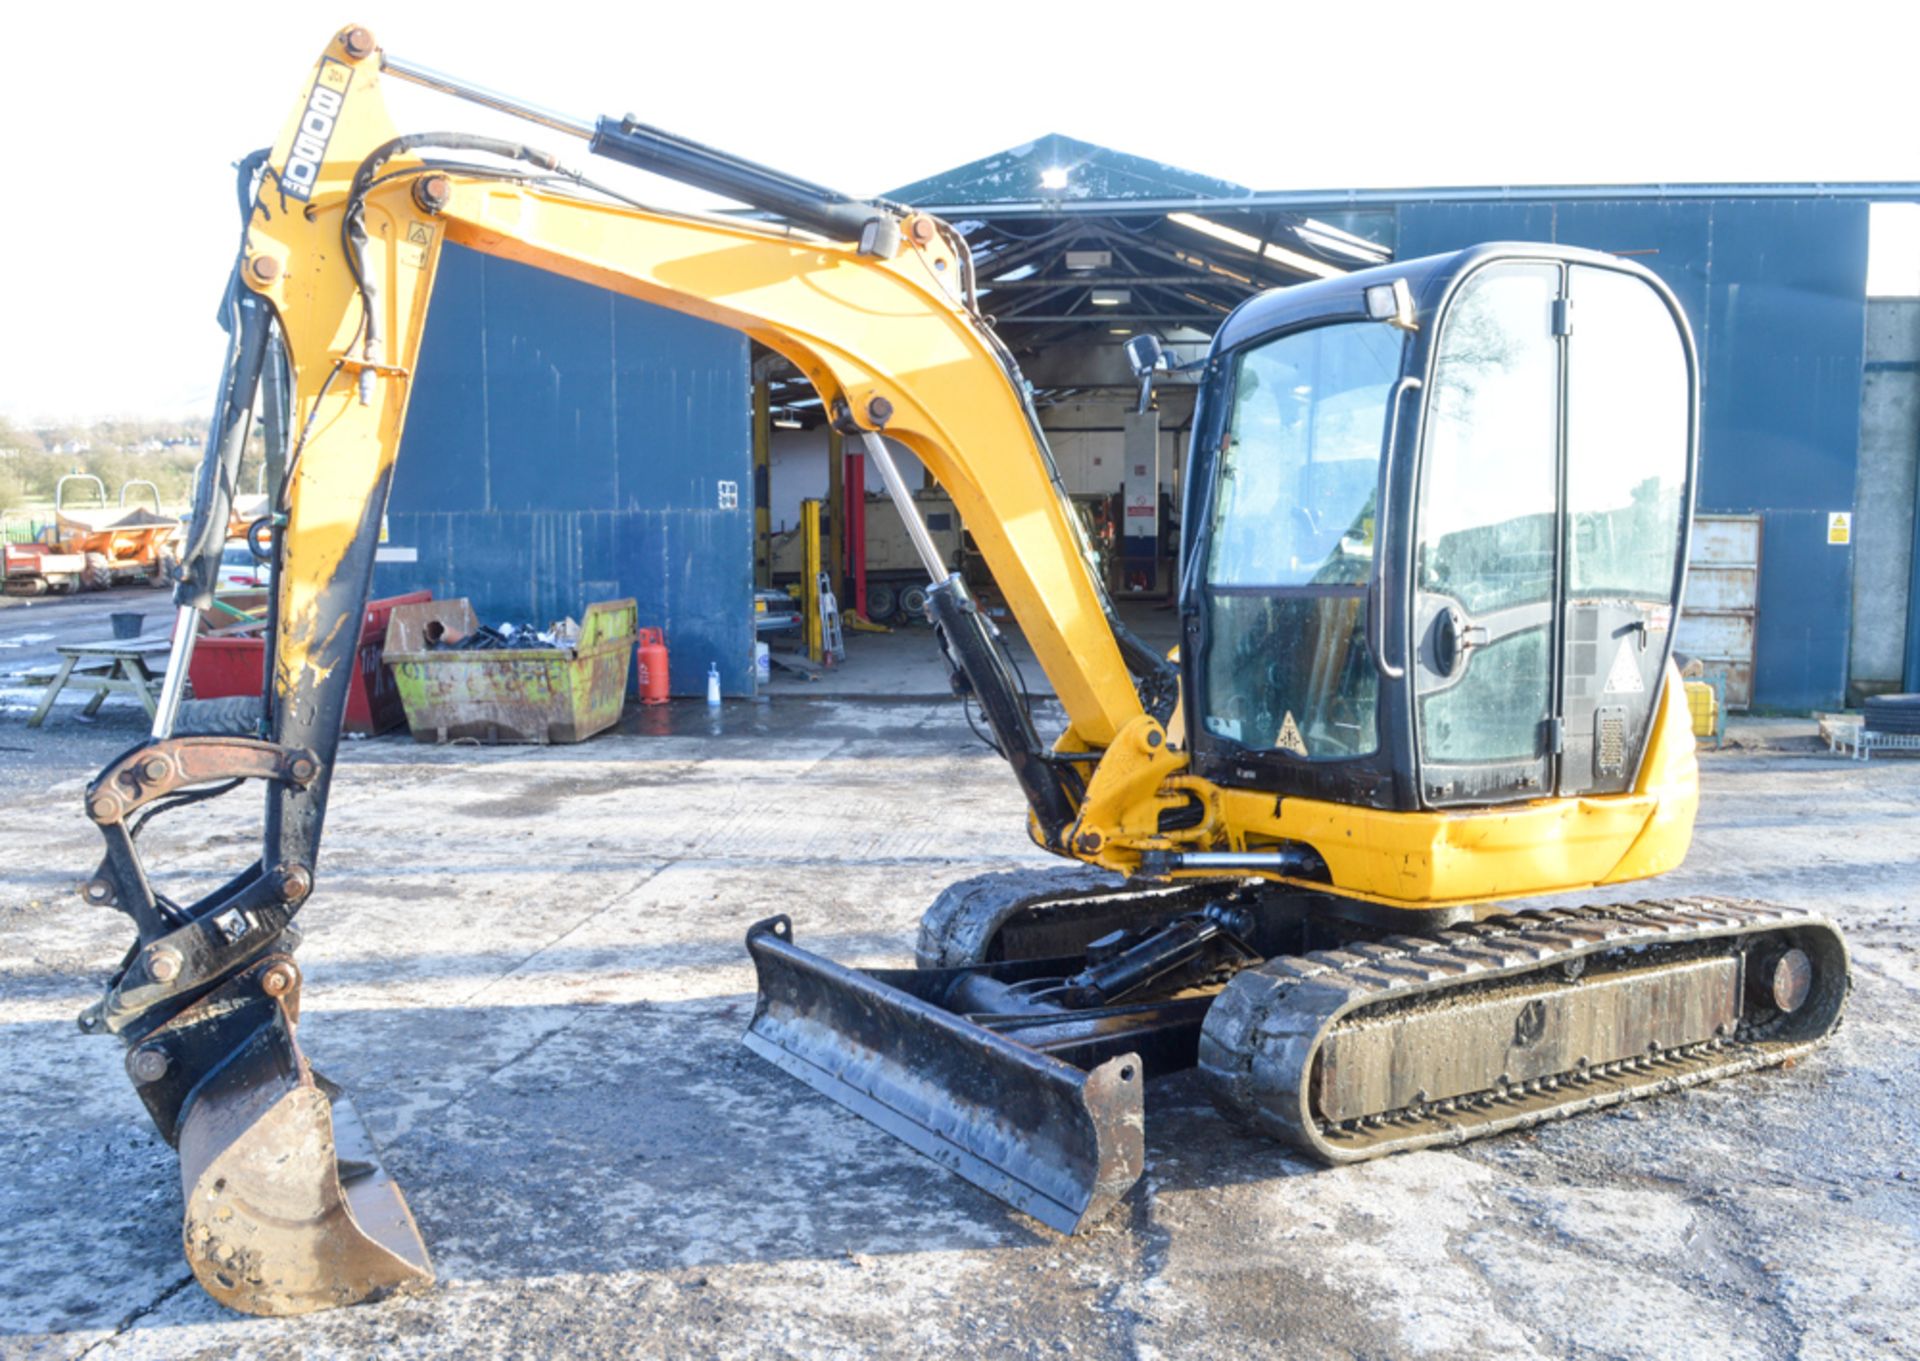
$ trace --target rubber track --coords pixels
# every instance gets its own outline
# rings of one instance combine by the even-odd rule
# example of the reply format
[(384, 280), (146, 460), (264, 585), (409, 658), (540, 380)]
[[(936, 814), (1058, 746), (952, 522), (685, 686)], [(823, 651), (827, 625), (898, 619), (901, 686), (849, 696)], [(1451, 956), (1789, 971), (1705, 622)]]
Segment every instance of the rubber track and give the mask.
[[(1222, 1109), (1328, 1163), (1346, 1163), (1413, 1148), (1453, 1144), (1788, 1061), (1812, 1049), (1837, 1027), (1850, 984), (1845, 947), (1836, 929), (1818, 915), (1759, 903), (1690, 899), (1497, 916), (1424, 937), (1402, 936), (1294, 957), (1276, 957), (1233, 978), (1204, 1022), (1198, 1063)], [(1760, 1029), (1745, 1025), (1734, 1036), (1531, 1082), (1329, 1125), (1310, 1112), (1308, 1086), (1320, 1047), (1342, 1018), (1447, 992), (1553, 971), (1571, 960), (1700, 942), (1732, 941), (1783, 932), (1814, 956), (1816, 985), (1800, 1010)]]

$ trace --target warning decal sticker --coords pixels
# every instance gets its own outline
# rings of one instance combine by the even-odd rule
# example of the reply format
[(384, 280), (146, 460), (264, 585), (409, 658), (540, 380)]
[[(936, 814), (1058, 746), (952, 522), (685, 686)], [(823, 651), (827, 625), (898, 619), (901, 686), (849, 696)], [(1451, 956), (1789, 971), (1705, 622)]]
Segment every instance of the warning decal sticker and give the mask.
[(1276, 749), (1288, 751), (1305, 758), (1309, 754), (1294, 717), (1290, 711), (1285, 714), (1283, 722), (1274, 743)]
[(1611, 667), (1604, 690), (1606, 694), (1643, 693), (1646, 687), (1632, 641), (1628, 639), (1622, 639)]

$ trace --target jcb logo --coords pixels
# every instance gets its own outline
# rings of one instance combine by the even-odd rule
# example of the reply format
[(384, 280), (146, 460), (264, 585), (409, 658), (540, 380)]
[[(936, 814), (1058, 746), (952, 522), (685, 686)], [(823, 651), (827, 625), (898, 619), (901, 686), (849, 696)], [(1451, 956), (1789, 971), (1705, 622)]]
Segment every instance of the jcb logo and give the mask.
[(351, 69), (330, 59), (323, 61), (303, 113), (280, 178), (281, 191), (288, 196), (303, 201), (310, 199), (351, 78)]

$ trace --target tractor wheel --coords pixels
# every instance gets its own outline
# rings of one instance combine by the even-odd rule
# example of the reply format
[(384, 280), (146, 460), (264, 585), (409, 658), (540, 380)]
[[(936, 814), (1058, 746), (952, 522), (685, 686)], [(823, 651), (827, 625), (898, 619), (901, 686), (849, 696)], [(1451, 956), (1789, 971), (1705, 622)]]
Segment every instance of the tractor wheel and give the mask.
[(84, 590), (105, 590), (113, 584), (113, 575), (110, 561), (106, 554), (95, 551), (90, 551), (85, 554), (85, 566), (81, 574), (81, 585)]
[(867, 586), (866, 597), (867, 610), (866, 617), (873, 623), (884, 623), (893, 617), (898, 607), (898, 595), (892, 582), (870, 581)]

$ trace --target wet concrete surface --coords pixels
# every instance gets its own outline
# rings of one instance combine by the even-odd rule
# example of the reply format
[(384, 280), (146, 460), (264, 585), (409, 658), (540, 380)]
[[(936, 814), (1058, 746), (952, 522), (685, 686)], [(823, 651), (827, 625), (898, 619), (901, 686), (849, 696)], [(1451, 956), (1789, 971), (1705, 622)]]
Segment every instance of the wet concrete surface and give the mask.
[[(53, 672), (62, 660), (55, 648), (60, 644), (111, 640), (111, 615), (124, 611), (143, 615), (143, 637), (168, 636), (174, 614), (171, 593), (141, 585), (125, 585), (98, 592), (25, 598), (0, 595), (0, 787), (42, 784), (96, 771), (117, 753), (145, 737), (150, 722), (135, 696), (115, 694), (90, 719), (80, 713), (94, 692), (75, 688), (64, 691), (39, 731), (24, 726), (46, 693), (31, 677)], [(164, 671), (164, 656), (149, 663), (156, 676)]]
[[(843, 633), (848, 656), (845, 664), (820, 668), (799, 664), (786, 668), (777, 663), (796, 654), (794, 639), (781, 639), (772, 643), (775, 664), (766, 693), (773, 698), (920, 700), (935, 701), (950, 698), (948, 671), (931, 625), (922, 621), (896, 621), (885, 633), (867, 633), (849, 628)], [(1125, 625), (1145, 643), (1163, 655), (1179, 641), (1179, 619), (1173, 608), (1155, 600), (1130, 599), (1116, 602), (1115, 609)], [(1000, 631), (1020, 682), (1031, 696), (1053, 696), (1052, 684), (1003, 606), (988, 606), (988, 616)]]
[(170, 591), (137, 584), (64, 596), (18, 597), (0, 595), (0, 690), (25, 670), (55, 665), (59, 660), (56, 643), (109, 640), (112, 636), (110, 614), (134, 612), (143, 616), (143, 636), (164, 636), (170, 631), (174, 610)]
[[(71, 894), (99, 850), (78, 804), (85, 777), (142, 730), (130, 705), (85, 727), (27, 733), (17, 712), (0, 713), (0, 747), (25, 747), (0, 802), (0, 1354), (13, 1356), (424, 1355), (752, 1356), (1859, 1357), (1920, 1356), (1920, 1170), (1912, 1116), (1920, 1095), (1920, 761), (1838, 762), (1792, 740), (1705, 756), (1706, 796), (1695, 851), (1682, 872), (1619, 898), (1701, 890), (1823, 906), (1848, 931), (1859, 982), (1836, 1041), (1797, 1066), (1469, 1147), (1322, 1171), (1216, 1117), (1196, 1081), (1176, 1076), (1149, 1089), (1147, 1175), (1111, 1219), (1076, 1240), (1053, 1235), (762, 1063), (738, 1045), (753, 1004), (744, 930), (775, 911), (792, 915), (800, 943), (856, 965), (906, 963), (918, 914), (947, 881), (986, 870), (1046, 863), (1025, 839), (1013, 780), (949, 704), (781, 701), (629, 711), (620, 731), (572, 748), (424, 748), (400, 736), (344, 744), (316, 893), (306, 912), (304, 1042), (317, 1065), (353, 1093), (418, 1215), (441, 1276), (432, 1293), (297, 1319), (259, 1321), (224, 1312), (192, 1284), (180, 1255), (178, 1171), (123, 1076), (120, 1047), (73, 1028), (130, 937), (120, 918)], [(178, 898), (212, 885), (253, 857), (259, 807), (252, 791), (174, 814), (141, 840), (157, 880)]]

